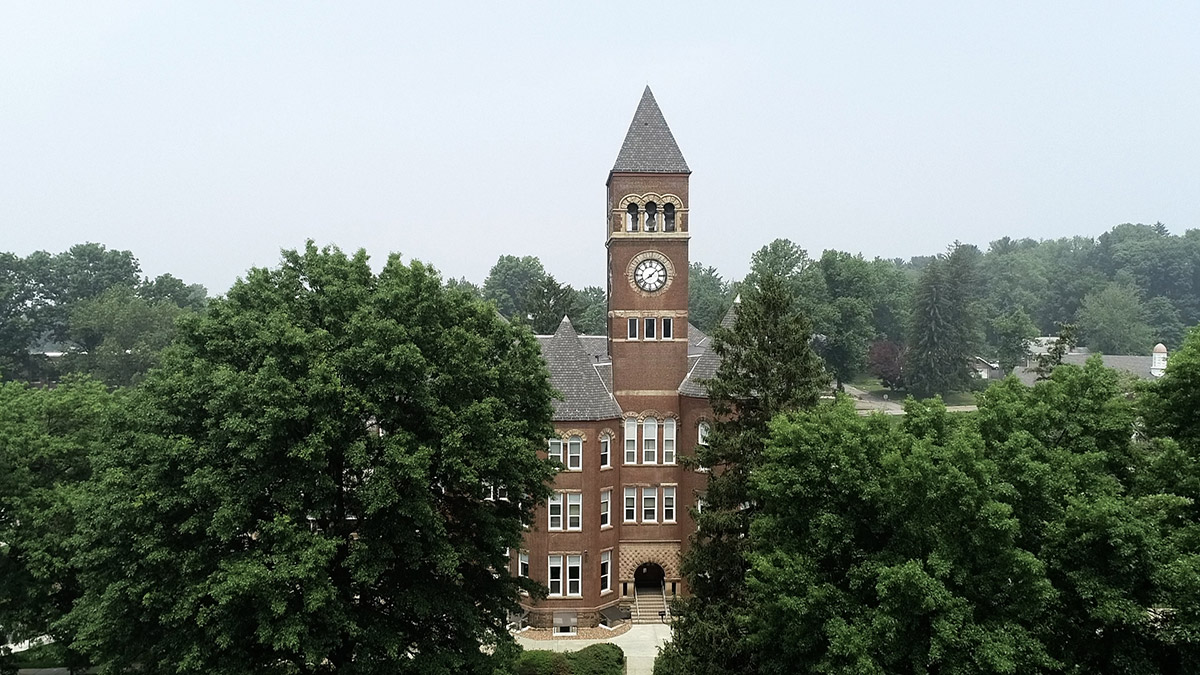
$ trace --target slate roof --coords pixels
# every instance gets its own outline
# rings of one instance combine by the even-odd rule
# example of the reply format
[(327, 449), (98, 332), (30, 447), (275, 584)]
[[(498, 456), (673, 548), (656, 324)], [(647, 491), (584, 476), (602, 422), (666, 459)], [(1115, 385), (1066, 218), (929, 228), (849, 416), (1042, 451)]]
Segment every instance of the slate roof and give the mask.
[(611, 172), (656, 173), (676, 173), (691, 174), (690, 170), (648, 85), (640, 101), (614, 166)]
[[(1134, 375), (1141, 379), (1155, 379), (1151, 373), (1152, 357), (1137, 355), (1100, 355), (1103, 365), (1110, 368)], [(1027, 385), (1033, 385), (1036, 381), (1037, 373), (1031, 368), (1017, 366), (1013, 372), (1021, 382)], [(1083, 366), (1094, 354), (1079, 353), (1063, 355), (1062, 363)]]
[(551, 384), (563, 397), (554, 402), (553, 421), (589, 421), (619, 418), (622, 412), (604, 381), (600, 370), (612, 370), (605, 364), (597, 364), (594, 357), (584, 346), (569, 320), (565, 316), (553, 336), (538, 336), (543, 356), (549, 367)]
[[(679, 387), (678, 392), (684, 396), (707, 398), (707, 391), (702, 382), (715, 376), (722, 359), (711, 349), (712, 340), (689, 323), (689, 372)], [(740, 305), (740, 296), (738, 296), (731, 307), (722, 320), (721, 325), (727, 328), (732, 328), (737, 309)], [(702, 337), (693, 340), (693, 335)]]

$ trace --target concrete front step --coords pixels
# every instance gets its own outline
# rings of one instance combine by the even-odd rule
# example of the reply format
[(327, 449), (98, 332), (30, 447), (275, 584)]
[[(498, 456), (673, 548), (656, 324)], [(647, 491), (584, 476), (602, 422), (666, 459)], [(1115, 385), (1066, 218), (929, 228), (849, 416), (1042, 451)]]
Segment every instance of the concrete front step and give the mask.
[(639, 591), (632, 614), (632, 623), (638, 624), (660, 623), (664, 617), (660, 616), (660, 612), (665, 612), (665, 618), (669, 619), (669, 609), (667, 601), (662, 593), (646, 592)]

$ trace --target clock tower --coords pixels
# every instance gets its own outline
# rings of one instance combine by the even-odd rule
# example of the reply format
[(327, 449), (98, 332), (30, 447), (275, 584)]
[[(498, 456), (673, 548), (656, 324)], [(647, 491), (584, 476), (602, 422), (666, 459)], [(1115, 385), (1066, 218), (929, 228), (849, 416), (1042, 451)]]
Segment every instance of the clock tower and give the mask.
[(648, 86), (642, 96), (607, 183), (608, 325), (609, 352), (612, 363), (612, 392), (624, 410), (677, 409), (679, 389), (688, 372), (688, 183), (690, 170)]

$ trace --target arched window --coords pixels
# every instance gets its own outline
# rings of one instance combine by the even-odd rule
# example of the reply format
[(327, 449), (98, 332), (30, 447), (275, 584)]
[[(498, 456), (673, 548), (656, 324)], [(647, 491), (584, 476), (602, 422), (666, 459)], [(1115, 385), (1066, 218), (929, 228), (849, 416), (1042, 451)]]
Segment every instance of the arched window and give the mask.
[(639, 230), (639, 209), (637, 203), (630, 203), (627, 208), (626, 221), (626, 231), (635, 232)]
[(569, 438), (567, 445), (568, 450), (567, 455), (567, 469), (571, 471), (578, 471), (582, 470), (582, 438), (577, 435)]
[(675, 214), (675, 208), (674, 204), (666, 203), (663, 208), (664, 232), (674, 232), (676, 229)]
[(645, 464), (653, 464), (657, 463), (657, 444), (658, 434), (657, 430), (658, 426), (657, 419), (653, 417), (646, 417), (643, 423), (643, 453), (642, 462)]
[(651, 201), (647, 203), (645, 207), (646, 217), (645, 232), (657, 232), (657, 223), (658, 211), (657, 204)]
[(637, 419), (630, 417), (625, 419), (624, 432), (624, 464), (637, 464)]
[(674, 418), (666, 418), (663, 422), (663, 464), (675, 464), (675, 436), (676, 422)]
[(697, 429), (698, 435), (698, 444), (704, 446), (708, 446), (708, 439), (707, 439), (710, 429), (708, 422), (700, 422)]

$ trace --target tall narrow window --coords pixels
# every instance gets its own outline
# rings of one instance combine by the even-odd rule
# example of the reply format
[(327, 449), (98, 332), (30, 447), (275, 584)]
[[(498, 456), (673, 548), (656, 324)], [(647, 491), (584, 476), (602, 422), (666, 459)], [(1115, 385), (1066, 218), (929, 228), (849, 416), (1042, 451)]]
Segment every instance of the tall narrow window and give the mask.
[(567, 595), (575, 597), (581, 596), (581, 567), (582, 555), (567, 555)]
[(562, 441), (558, 439), (550, 439), (548, 443), (548, 455), (549, 459), (562, 463), (563, 459), (562, 452)]
[(698, 440), (698, 444), (702, 446), (707, 446), (708, 442), (707, 438), (710, 430), (709, 424), (705, 422), (701, 422), (697, 428)]
[(639, 209), (637, 204), (632, 203), (628, 205), (626, 212), (626, 231), (633, 232), (638, 231)]
[(656, 335), (656, 318), (645, 318), (645, 324), (644, 339), (649, 340), (655, 339)]
[(624, 490), (624, 522), (636, 522), (637, 509), (636, 500), (636, 487), (626, 487)]
[(606, 527), (610, 525), (611, 491), (612, 490), (603, 490), (600, 495), (600, 524), (602, 528)]
[(646, 219), (645, 222), (645, 232), (653, 232), (657, 231), (658, 223), (657, 224), (658, 212), (657, 204), (654, 202), (648, 202), (645, 206)]
[(657, 488), (650, 487), (642, 489), (642, 522), (655, 522), (657, 519)]
[(611, 591), (611, 551), (605, 551), (601, 553), (600, 562), (600, 589), (602, 593)]
[(663, 424), (663, 464), (675, 464), (675, 442), (676, 420), (673, 418), (665, 418)]
[(548, 582), (549, 596), (562, 596), (562, 568), (563, 556), (559, 555), (550, 555), (548, 558)]
[(582, 439), (578, 436), (571, 436), (567, 445), (567, 470), (578, 471), (582, 470)]
[(638, 319), (634, 318), (630, 318), (628, 321), (628, 339), (632, 340), (636, 340), (638, 337)]
[(522, 551), (519, 555), (518, 576), (523, 577), (529, 577), (530, 571), (529, 553), (526, 551)]
[(562, 530), (563, 526), (563, 493), (559, 492), (554, 492), (548, 499), (548, 529), (553, 531)]
[(573, 530), (577, 531), (582, 529), (582, 493), (567, 493), (567, 530)]
[(625, 419), (624, 434), (624, 464), (637, 464), (637, 420), (631, 417)]
[(609, 468), (611, 464), (610, 454), (612, 437), (606, 434), (600, 438), (600, 452), (599, 456), (601, 468)]
[(669, 202), (663, 205), (664, 231), (667, 232), (674, 232), (676, 229), (676, 221), (675, 206)]
[(653, 417), (647, 417), (643, 423), (643, 451), (642, 462), (646, 464), (653, 464), (657, 462), (657, 419)]
[(672, 486), (663, 487), (663, 522), (675, 522), (675, 496), (676, 488)]
[(662, 331), (661, 338), (665, 340), (672, 339), (673, 337), (673, 319), (665, 317), (661, 319), (662, 327)]

